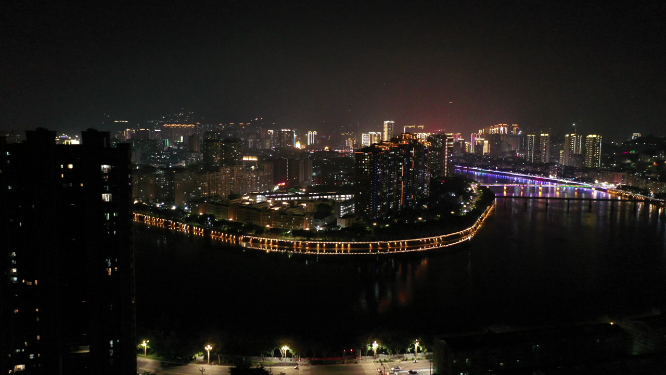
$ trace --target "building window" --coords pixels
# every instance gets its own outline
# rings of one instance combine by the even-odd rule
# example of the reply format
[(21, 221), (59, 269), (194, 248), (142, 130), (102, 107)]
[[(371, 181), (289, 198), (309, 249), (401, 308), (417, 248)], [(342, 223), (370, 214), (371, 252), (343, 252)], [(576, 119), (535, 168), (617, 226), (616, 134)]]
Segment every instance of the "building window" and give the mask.
[(68, 169), (73, 169), (74, 168), (73, 164), (68, 164), (67, 168), (68, 166)]
[(101, 165), (101, 171), (104, 173), (109, 173), (111, 169), (111, 166), (109, 165)]
[(106, 202), (111, 202), (112, 200), (112, 194), (106, 193), (107, 194), (102, 194), (102, 199)]

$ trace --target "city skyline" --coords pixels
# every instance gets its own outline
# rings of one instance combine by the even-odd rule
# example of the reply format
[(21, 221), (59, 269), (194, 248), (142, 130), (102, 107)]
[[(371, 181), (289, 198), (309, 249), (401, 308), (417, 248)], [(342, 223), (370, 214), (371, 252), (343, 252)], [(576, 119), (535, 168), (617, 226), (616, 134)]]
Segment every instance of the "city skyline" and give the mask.
[(3, 15), (3, 44), (9, 47), (2, 58), (0, 129), (23, 131), (41, 126), (65, 132), (91, 127), (99, 127), (105, 113), (118, 120), (154, 118), (183, 109), (228, 122), (269, 117), (283, 127), (325, 132), (338, 126), (380, 124), (390, 118), (397, 126), (423, 124), (427, 131), (442, 130), (467, 134), (495, 123), (518, 123), (528, 132), (566, 133), (573, 122), (585, 134), (604, 134), (604, 140), (626, 140), (627, 127), (644, 134), (659, 134), (664, 116), (664, 54), (659, 42), (664, 35), (663, 5), (657, 3), (588, 5), (568, 5), (546, 3), (486, 2), (398, 6), (345, 3), (330, 4), (297, 2), (246, 7), (241, 3), (226, 3), (222, 10), (187, 7), (170, 2), (150, 5), (86, 7), (9, 5)]

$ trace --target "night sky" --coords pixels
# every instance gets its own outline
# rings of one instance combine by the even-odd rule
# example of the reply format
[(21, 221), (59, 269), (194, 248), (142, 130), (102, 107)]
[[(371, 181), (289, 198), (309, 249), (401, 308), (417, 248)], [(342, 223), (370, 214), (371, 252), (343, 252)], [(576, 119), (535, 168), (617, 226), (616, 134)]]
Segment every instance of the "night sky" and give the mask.
[(581, 134), (598, 133), (615, 142), (629, 138), (632, 132), (666, 135), (666, 2), (442, 1), (412, 3), (323, 1), (297, 2), (269, 1), (218, 1), (205, 8), (200, 2), (173, 1), (100, 4), (93, 2), (2, 1), (0, 8), (0, 129), (26, 130), (41, 126), (60, 131), (77, 131), (90, 127), (99, 127), (104, 113), (115, 119), (138, 121), (189, 110), (217, 122), (240, 122), (262, 117), (274, 120), (281, 127), (321, 130), (357, 123), (360, 130), (376, 130), (383, 120), (395, 120), (397, 125), (424, 124), (429, 131), (441, 129), (467, 134), (482, 127), (498, 123), (517, 123), (526, 131), (568, 132), (575, 121)]

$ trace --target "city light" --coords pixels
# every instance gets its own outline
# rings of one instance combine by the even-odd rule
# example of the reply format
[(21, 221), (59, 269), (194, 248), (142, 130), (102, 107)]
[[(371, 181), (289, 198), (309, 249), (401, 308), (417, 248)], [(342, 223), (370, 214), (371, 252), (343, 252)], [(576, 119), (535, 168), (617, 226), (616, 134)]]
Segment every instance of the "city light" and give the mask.
[(210, 344), (206, 346), (205, 349), (207, 351), (208, 357), (208, 365), (210, 365), (210, 349), (211, 351), (213, 347)]
[(144, 357), (147, 357), (147, 348), (149, 341), (150, 340), (144, 340), (141, 345), (144, 347)]

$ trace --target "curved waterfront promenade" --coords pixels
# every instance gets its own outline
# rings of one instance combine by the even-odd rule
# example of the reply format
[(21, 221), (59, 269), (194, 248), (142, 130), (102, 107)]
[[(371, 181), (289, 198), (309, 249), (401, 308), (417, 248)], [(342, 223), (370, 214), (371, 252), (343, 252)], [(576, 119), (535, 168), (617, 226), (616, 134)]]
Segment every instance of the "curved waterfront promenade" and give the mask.
[(487, 217), (493, 212), (495, 202), (487, 207), (473, 225), (463, 230), (438, 236), (421, 238), (389, 241), (324, 241), (290, 240), (244, 235), (235, 235), (213, 230), (209, 230), (175, 221), (134, 212), (134, 221), (153, 226), (163, 227), (174, 231), (201, 236), (209, 236), (214, 240), (246, 248), (271, 252), (285, 252), (302, 254), (331, 255), (357, 255), (402, 253), (433, 250), (450, 247), (472, 239), (482, 226)]

